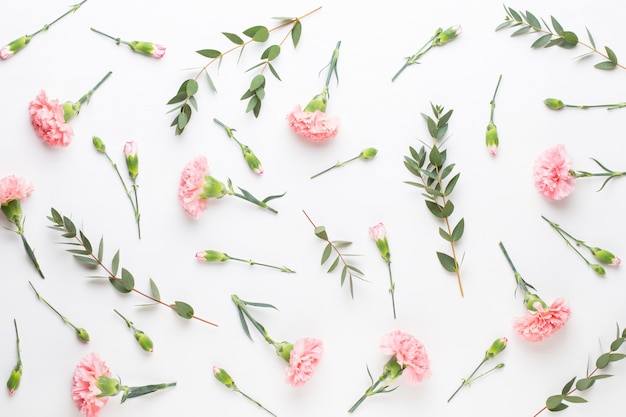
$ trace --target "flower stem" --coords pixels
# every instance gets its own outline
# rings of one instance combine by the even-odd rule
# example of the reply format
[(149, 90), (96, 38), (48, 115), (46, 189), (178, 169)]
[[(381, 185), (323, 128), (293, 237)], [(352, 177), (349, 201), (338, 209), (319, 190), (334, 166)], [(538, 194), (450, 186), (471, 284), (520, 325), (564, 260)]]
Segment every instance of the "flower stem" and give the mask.
[(391, 296), (393, 312), (394, 319), (397, 319), (396, 315), (395, 296), (395, 285), (393, 281), (391, 266), (391, 262), (390, 261), (386, 261), (388, 267), (389, 275), (390, 287), (389, 291)]
[(566, 237), (567, 236), (575, 242), (577, 246), (580, 245), (590, 250), (591, 252), (591, 248), (582, 241), (575, 238), (564, 230), (557, 224), (549, 220), (542, 215), (541, 217), (563, 238), (567, 245), (573, 249), (584, 261), (588, 266), (592, 265), (590, 261), (585, 258), (578, 250)]
[(134, 195), (135, 203), (133, 209), (134, 207), (135, 219), (137, 224), (138, 238), (141, 239), (140, 217), (138, 198), (137, 189), (138, 187), (135, 180), (133, 178), (133, 184), (132, 186)]
[(121, 38), (116, 38), (112, 36), (98, 30), (94, 28), (90, 28), (93, 32), (97, 33), (111, 39), (115, 41), (118, 46), (121, 43), (126, 45), (130, 45), (130, 43), (126, 41), (119, 39)]
[(310, 179), (313, 179), (333, 169), (344, 166), (346, 164), (355, 160), (360, 159), (361, 155), (362, 154), (360, 154), (355, 157), (350, 159), (343, 162), (338, 162), (334, 165), (310, 177)]
[(331, 60), (327, 66), (328, 70), (327, 76), (325, 84), (326, 89), (328, 89), (333, 72), (338, 83), (337, 63), (339, 56), (339, 49), (341, 45), (341, 41), (338, 41), (334, 50), (332, 54)]
[(577, 105), (563, 104), (564, 107), (583, 109), (594, 108), (602, 108), (606, 107), (608, 111), (609, 110), (612, 110), (621, 108), (626, 107), (626, 102), (621, 102), (623, 103), (608, 104), (592, 105)]
[(79, 328), (73, 324), (47, 301), (41, 296), (30, 281), (29, 280), (29, 284), (35, 293), (38, 299), (41, 301), (60, 317), (63, 322), (67, 324), (74, 329), (77, 334), (79, 334)]
[(89, 101), (89, 100), (93, 94), (112, 73), (112, 71), (109, 71), (96, 85), (78, 100), (79, 105), (82, 105)]
[(433, 47), (433, 41), (437, 35), (432, 36), (427, 43), (425, 43), (420, 50), (413, 55), (407, 58), (405, 63), (395, 75), (393, 76), (391, 81), (394, 82), (397, 77), (410, 65), (416, 64), (418, 59), (420, 58)]
[(525, 293), (529, 293), (529, 288), (534, 288), (526, 282), (522, 277), (515, 267), (509, 255), (502, 242), (499, 242), (499, 246), (503, 253), (506, 259), (514, 273), (514, 275), (516, 282)]
[(83, 1), (79, 3), (74, 5), (66, 12), (62, 15), (60, 16), (50, 23), (43, 26), (42, 28), (30, 35), (27, 36), (32, 37), (42, 32), (48, 30), (50, 26), (51, 26), (69, 14), (74, 12), (80, 8), (87, 0), (83, 0)]
[(238, 388), (235, 386), (232, 388), (237, 392), (239, 393), (247, 399), (254, 403), (259, 407), (268, 413), (275, 417), (277, 416), (272, 412), (267, 409), (260, 403), (246, 394)]
[[(248, 329), (243, 316), (247, 317), (248, 319), (264, 338), (268, 343), (275, 347), (277, 343), (272, 339), (271, 339), (266, 329), (259, 322), (254, 319), (248, 311), (246, 307), (249, 303), (245, 301), (240, 299), (236, 294), (231, 294), (231, 299), (237, 307), (240, 314), (241, 323), (247, 336), (251, 339)], [(265, 307), (276, 308), (273, 306), (268, 304), (258, 303), (251, 303), (249, 304)]]
[(35, 267), (41, 278), (45, 279), (45, 277), (37, 260), (35, 256), (34, 252), (31, 247), (27, 241), (22, 229), (19, 233), (25, 250), (34, 267)]
[(133, 398), (152, 393), (156, 391), (176, 386), (178, 384), (175, 382), (171, 383), (166, 383), (156, 384), (134, 387), (123, 386), (122, 389), (124, 392), (121, 402), (122, 404), (126, 399)]
[(139, 223), (139, 215), (138, 202), (136, 205), (137, 197), (137, 188), (135, 183), (133, 181), (133, 186), (135, 194), (135, 200), (134, 202), (130, 191), (127, 186), (120, 172), (116, 163), (111, 159), (106, 150), (99, 151), (104, 154), (115, 171), (119, 179), (123, 186), (126, 195), (133, 209), (133, 210), (137, 224), (139, 239), (141, 238), (141, 233)]
[(353, 413), (365, 400), (368, 397), (376, 394), (382, 392), (386, 392), (385, 390), (386, 386), (381, 388), (382, 389), (376, 390), (376, 389), (379, 384), (387, 378), (383, 375), (378, 379), (374, 382), (372, 384), (359, 399), (348, 411), (349, 413)]
[(500, 74), (494, 94), (492, 99), (490, 103), (491, 109), (490, 118), (490, 122), (493, 123), (494, 112), (495, 108), (495, 101), (496, 97), (500, 84), (502, 78), (502, 74)]
[(256, 262), (252, 260), (249, 260), (233, 257), (229, 255), (225, 254), (228, 258), (229, 260), (233, 260), (241, 262), (246, 263), (252, 266), (256, 265), (275, 269), (282, 271), (281, 272), (294, 273), (296, 272), (290, 269), (291, 268), (284, 267), (280, 267), (272, 265)]
[(463, 387), (470, 384), (472, 380), (472, 378), (479, 369), (489, 358), (484, 358), (480, 363), (469, 376), (467, 379), (463, 379), (463, 380), (461, 384), (451, 396), (446, 402), (450, 402), (453, 398), (460, 390)]
[(266, 209), (275, 214), (279, 213), (278, 212), (278, 211), (269, 206), (265, 203), (256, 199), (256, 198), (252, 197), (253, 199), (249, 198), (252, 196), (247, 196), (233, 191), (233, 192), (230, 194), (234, 196), (250, 202), (262, 208)]

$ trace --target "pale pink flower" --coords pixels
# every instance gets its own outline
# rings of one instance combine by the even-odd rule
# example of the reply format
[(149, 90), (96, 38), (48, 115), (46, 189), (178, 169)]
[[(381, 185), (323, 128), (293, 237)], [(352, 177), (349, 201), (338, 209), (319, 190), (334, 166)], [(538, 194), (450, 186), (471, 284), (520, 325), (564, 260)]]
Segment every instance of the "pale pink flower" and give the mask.
[(6, 45), (1, 48), (0, 49), (0, 59), (6, 60), (7, 59), (11, 58), (14, 54), (9, 45)]
[(39, 94), (29, 105), (29, 111), (31, 122), (37, 135), (45, 142), (49, 145), (56, 147), (64, 147), (70, 144), (74, 133), (71, 125), (65, 122), (63, 106), (55, 99), (49, 99), (43, 89)]
[(382, 338), (380, 347), (383, 352), (388, 355), (394, 355), (398, 364), (402, 366), (405, 380), (409, 385), (416, 385), (431, 375), (430, 366), (430, 362), (423, 344), (411, 335), (397, 330), (386, 335)]
[(136, 156), (137, 154), (137, 144), (133, 141), (129, 141), (125, 143), (123, 147), (123, 152), (126, 157), (131, 156)]
[(383, 223), (381, 222), (376, 225), (372, 227), (369, 228), (369, 234), (372, 239), (376, 241), (385, 239), (386, 235), (386, 229)]
[(33, 184), (23, 178), (14, 175), (10, 175), (0, 179), (0, 205), (3, 205), (12, 200), (21, 200), (29, 196), (34, 190)]
[(154, 48), (151, 54), (152, 54), (153, 57), (158, 59), (162, 58), (165, 54), (166, 50), (165, 46), (158, 44), (154, 44)]
[(321, 143), (337, 135), (339, 126), (339, 117), (327, 117), (325, 113), (319, 110), (312, 112), (306, 112), (302, 110), (300, 105), (296, 105), (293, 111), (286, 116), (292, 129), (292, 130), (308, 140), (315, 143)]
[(111, 373), (105, 362), (104, 363), (94, 351), (83, 358), (77, 366), (74, 372), (72, 387), (72, 398), (80, 412), (87, 417), (97, 417), (101, 409), (108, 401), (109, 396), (99, 397), (101, 391), (96, 385), (97, 379), (101, 376), (111, 377)]
[(559, 200), (568, 196), (575, 189), (575, 180), (570, 171), (571, 161), (566, 152), (564, 145), (558, 145), (544, 151), (535, 161), (533, 167), (533, 173), (535, 185), (539, 192), (549, 200)]
[(538, 342), (550, 336), (563, 327), (571, 315), (571, 311), (566, 301), (562, 298), (557, 298), (546, 311), (538, 300), (533, 306), (537, 311), (528, 310), (525, 316), (515, 319), (514, 324), (514, 329), (526, 340), (532, 342)]
[(321, 340), (310, 338), (304, 338), (295, 342), (293, 348), (290, 353), (289, 366), (286, 372), (287, 381), (292, 385), (296, 387), (302, 386), (310, 379), (320, 360), (323, 352), (323, 345)]
[(196, 219), (206, 208), (208, 203), (208, 199), (201, 199), (202, 188), (205, 181), (205, 176), (209, 174), (207, 159), (203, 156), (199, 156), (187, 164), (182, 171), (178, 193), (178, 198), (180, 203), (187, 214)]

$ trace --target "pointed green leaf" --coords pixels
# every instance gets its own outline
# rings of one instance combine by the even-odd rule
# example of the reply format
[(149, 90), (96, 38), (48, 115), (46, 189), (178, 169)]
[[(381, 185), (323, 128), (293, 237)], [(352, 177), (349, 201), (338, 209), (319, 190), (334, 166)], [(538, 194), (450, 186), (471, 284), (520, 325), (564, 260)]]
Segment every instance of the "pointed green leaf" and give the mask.
[(337, 247), (345, 247), (350, 245), (353, 243), (350, 241), (339, 240), (335, 240), (331, 242)]
[(153, 298), (160, 301), (160, 292), (155, 282), (151, 277), (149, 281), (151, 293)]
[(535, 28), (537, 29), (541, 29), (541, 25), (539, 21), (531, 12), (527, 11), (525, 15), (527, 22)]
[(266, 59), (269, 61), (275, 60), (274, 59), (279, 56), (281, 49), (279, 45), (271, 45), (263, 51), (262, 56), (261, 54), (261, 59)]
[(246, 108), (245, 112), (248, 113), (253, 110), (254, 110), (257, 105), (259, 102), (257, 97), (256, 96), (252, 96), (254, 97), (251, 97)]
[(496, 27), (495, 31), (498, 31), (502, 29), (507, 28), (513, 24), (513, 22), (509, 20), (508, 20), (501, 23)]
[(227, 37), (230, 41), (238, 45), (242, 45), (244, 42), (238, 35), (231, 33), (226, 32), (222, 32), (223, 35)]
[(461, 218), (461, 219), (457, 224), (454, 229), (452, 233), (452, 241), (456, 242), (457, 241), (462, 237), (464, 230), (464, 218)]
[(130, 293), (128, 292), (132, 291), (125, 287), (121, 279), (114, 277), (108, 277), (109, 281), (114, 288), (115, 289), (119, 292), (122, 293)]
[[(217, 90), (213, 81), (211, 77), (207, 71), (205, 71), (207, 81), (211, 90), (215, 93), (217, 93)], [(196, 108), (197, 111), (197, 106), (195, 106)]]
[(619, 337), (611, 343), (610, 348), (611, 351), (615, 351), (619, 349), (624, 342), (626, 340), (622, 337)]
[(103, 258), (103, 253), (104, 247), (103, 238), (102, 236), (99, 242), (98, 249), (97, 258), (99, 262), (102, 262)]
[(582, 391), (586, 390), (592, 386), (595, 382), (596, 381), (590, 378), (584, 378), (579, 380), (576, 383), (576, 389)]
[(437, 203), (430, 201), (425, 201), (425, 203), (427, 207), (434, 216), (438, 218), (444, 218), (443, 214), (442, 213), (442, 209)]
[(578, 42), (578, 38), (576, 34), (570, 31), (565, 31), (560, 34), (563, 38), (569, 45), (573, 46), (577, 45)]
[(602, 369), (609, 365), (610, 359), (610, 354), (608, 353), (604, 353), (597, 358), (596, 363), (596, 367), (600, 369)]
[(590, 42), (594, 50), (596, 49), (596, 45), (594, 40), (588, 28), (586, 28), (586, 31)]
[(439, 233), (441, 237), (445, 240), (449, 242), (452, 242), (452, 236), (446, 232), (443, 228), (439, 227)]
[(302, 30), (302, 26), (301, 21), (297, 20), (294, 25), (292, 29), (291, 35), (294, 48), (298, 45), (301, 35)]
[(557, 34), (562, 35), (563, 31), (563, 29), (559, 22), (552, 16), (551, 17), (551, 21), (555, 31)]
[(445, 204), (441, 212), (441, 216), (444, 218), (448, 217), (452, 214), (454, 210), (454, 206), (452, 202), (449, 199)]
[(566, 383), (562, 389), (561, 393), (564, 395), (568, 395), (567, 394), (571, 389), (576, 379), (576, 377), (574, 377)]
[(616, 55), (613, 51), (612, 49), (607, 46), (605, 46), (605, 49), (607, 53), (609, 59), (613, 64), (617, 65), (618, 61)]
[(438, 258), (443, 268), (450, 272), (456, 272), (457, 270), (457, 265), (454, 259), (450, 256), (444, 253), (440, 252), (436, 252)]
[(268, 63), (268, 65), (273, 76), (280, 81), (282, 81), (282, 80), (278, 74), (274, 66), (270, 63)]
[(191, 319), (194, 315), (194, 311), (192, 307), (188, 304), (181, 301), (175, 301), (173, 305), (172, 306), (175, 310), (178, 315), (186, 319)]
[(238, 313), (240, 320), (241, 324), (245, 334), (247, 335), (250, 340), (252, 340), (251, 333), (250, 335), (249, 329), (244, 316), (241, 309), (238, 308)]
[(204, 49), (200, 50), (195, 51), (201, 55), (208, 58), (216, 58), (221, 56), (222, 55), (220, 51), (212, 49)]
[(620, 353), (610, 353), (609, 356), (609, 361), (611, 362), (615, 362), (624, 359), (626, 356), (626, 354)]
[(431, 150), (429, 154), (429, 159), (431, 164), (436, 167), (441, 167), (444, 161), (444, 159), (442, 155), (439, 151), (436, 145), (434, 145)]
[(451, 194), (455, 187), (460, 177), (460, 173), (458, 173), (450, 180), (445, 188), (445, 190), (444, 194), (447, 196), (449, 196)]
[(548, 397), (546, 401), (546, 408), (551, 411), (559, 411), (564, 409), (568, 407), (568, 406), (562, 403), (563, 399), (564, 399), (564, 395), (554, 395), (549, 397)]
[(322, 265), (327, 261), (331, 254), (332, 249), (332, 245), (330, 243), (325, 246), (321, 259), (321, 263)]
[(97, 261), (90, 257), (82, 256), (78, 255), (74, 255), (74, 258), (78, 261), (90, 267), (94, 267), (98, 266), (98, 262)]
[(513, 19), (519, 22), (523, 21), (519, 13), (513, 9), (512, 8), (508, 8), (510, 15)]
[(548, 42), (552, 39), (552, 35), (550, 34), (546, 34), (535, 40), (535, 41), (531, 46), (531, 48), (538, 48), (545, 47)]
[(594, 67), (598, 69), (609, 70), (614, 69), (616, 66), (617, 65), (610, 61), (604, 61), (594, 65)]
[(112, 260), (111, 268), (111, 272), (113, 276), (117, 275), (119, 264), (120, 251), (118, 250), (115, 254)]
[(122, 284), (127, 290), (131, 291), (134, 289), (135, 283), (133, 275), (127, 270), (123, 267), (121, 271), (121, 276)]
[(513, 37), (518, 36), (524, 34), (528, 32), (532, 28), (529, 26), (524, 26), (518, 29), (509, 36)]
[(566, 396), (565, 395), (564, 400), (569, 402), (572, 403), (586, 403), (587, 401), (587, 400), (579, 396)]
[(340, 283), (341, 286), (343, 286), (345, 281), (346, 276), (348, 272), (348, 270), (347, 266), (344, 266), (342, 269)]
[(340, 259), (338, 256), (333, 263), (331, 265), (327, 272), (329, 273), (333, 271), (338, 265)]

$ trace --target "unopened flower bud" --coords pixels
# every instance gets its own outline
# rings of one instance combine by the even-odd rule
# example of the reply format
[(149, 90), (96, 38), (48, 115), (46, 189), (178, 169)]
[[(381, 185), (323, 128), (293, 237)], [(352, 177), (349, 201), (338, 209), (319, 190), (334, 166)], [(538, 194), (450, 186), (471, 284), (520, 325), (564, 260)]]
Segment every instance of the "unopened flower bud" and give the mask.
[(606, 272), (605, 271), (604, 267), (598, 264), (592, 264), (591, 267), (593, 271), (600, 275), (605, 275)]
[(242, 148), (242, 152), (245, 160), (251, 170), (260, 175), (264, 172), (263, 168), (260, 161), (249, 147), (244, 145)]
[(127, 44), (136, 52), (149, 56), (156, 58), (161, 58), (165, 55), (166, 49), (163, 45), (156, 44), (151, 42), (133, 41)]
[(22, 368), (21, 364), (17, 364), (12, 370), (9, 378), (7, 382), (7, 386), (9, 394), (13, 394), (18, 388), (20, 384), (22, 375)]
[(487, 127), (486, 136), (486, 143), (488, 151), (490, 155), (495, 156), (497, 153), (499, 142), (498, 134), (496, 125), (492, 122), (490, 122)]
[(375, 157), (378, 151), (374, 148), (367, 148), (360, 152), (359, 158), (363, 160), (367, 160), (371, 159)]
[(561, 100), (553, 98), (548, 98), (544, 100), (544, 104), (549, 108), (555, 110), (559, 110), (563, 108), (564, 104)]
[(102, 140), (98, 137), (97, 136), (93, 136), (92, 138), (92, 142), (97, 151), (103, 153), (106, 151), (106, 146)]
[(79, 328), (75, 330), (79, 339), (85, 342), (88, 342), (90, 339), (88, 332), (83, 328)]
[(485, 359), (492, 359), (506, 348), (508, 340), (505, 336), (495, 340), (489, 348), (485, 353)]
[(120, 385), (119, 381), (112, 378), (104, 375), (100, 375), (96, 380), (95, 385), (101, 392), (97, 397), (105, 397), (114, 396), (120, 393)]
[(140, 331), (136, 331), (134, 336), (137, 341), (143, 350), (148, 352), (152, 352), (153, 350), (153, 343), (152, 341), (144, 332)]
[(213, 369), (213, 373), (216, 379), (219, 381), (228, 388), (232, 389), (235, 385), (235, 384), (231, 376), (223, 369), (216, 366), (214, 366)]
[(205, 181), (202, 187), (203, 190), (200, 196), (201, 199), (214, 198), (219, 198), (223, 197), (226, 193), (226, 186), (221, 182), (217, 180), (213, 177), (209, 175), (205, 176)]
[(138, 166), (137, 145), (134, 141), (126, 142), (123, 148), (123, 152), (124, 154), (129, 176), (134, 181), (138, 175)]
[(222, 262), (226, 261), (231, 258), (225, 253), (213, 250), (206, 250), (204, 251), (200, 251), (196, 253), (195, 257), (199, 260), (206, 262)]
[(0, 48), (0, 59), (5, 60), (11, 58), (14, 54), (18, 52), (26, 46), (31, 40), (31, 36), (23, 36), (19, 38)]
[(601, 262), (605, 264), (617, 267), (621, 264), (621, 259), (617, 257), (609, 251), (595, 247), (591, 249), (594, 256)]
[(462, 28), (460, 25), (456, 25), (450, 27), (444, 31), (440, 32), (438, 36), (434, 39), (433, 44), (439, 46), (443, 45), (454, 39), (456, 37), (462, 32)]

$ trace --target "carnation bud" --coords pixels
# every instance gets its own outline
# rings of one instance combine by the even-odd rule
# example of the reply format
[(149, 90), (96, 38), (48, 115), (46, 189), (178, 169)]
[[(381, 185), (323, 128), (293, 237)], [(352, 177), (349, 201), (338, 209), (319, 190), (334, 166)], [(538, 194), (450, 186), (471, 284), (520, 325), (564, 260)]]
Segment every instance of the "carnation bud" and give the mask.
[(132, 41), (127, 44), (136, 52), (149, 56), (156, 58), (161, 58), (164, 56), (166, 49), (164, 46), (150, 42)]
[(226, 186), (222, 183), (211, 176), (205, 176), (205, 181), (202, 187), (203, 190), (200, 196), (201, 199), (214, 198), (219, 198), (223, 197), (226, 193)]
[(228, 388), (232, 389), (235, 385), (233, 380), (231, 376), (223, 369), (216, 366), (214, 366), (213, 369), (213, 373), (216, 379)]
[(508, 340), (505, 336), (495, 340), (490, 347), (485, 353), (485, 359), (492, 359), (506, 348)]
[(134, 181), (138, 175), (138, 165), (137, 146), (134, 141), (130, 141), (125, 143), (123, 150), (128, 171), (129, 177)]
[(452, 40), (456, 37), (462, 32), (462, 27), (459, 25), (449, 27), (449, 28), (444, 31), (438, 30), (442, 32), (440, 32), (433, 42), (434, 45), (440, 46), (445, 44)]
[(563, 108), (564, 104), (561, 100), (553, 98), (548, 98), (544, 100), (544, 104), (549, 108), (555, 110), (559, 110)]
[(242, 148), (242, 152), (245, 159), (248, 165), (251, 170), (258, 174), (262, 174), (264, 172), (260, 161), (249, 147), (244, 145)]
[(101, 392), (97, 397), (105, 397), (114, 396), (120, 393), (120, 385), (119, 381), (105, 375), (101, 375), (96, 379), (95, 385)]
[(13, 394), (19, 387), (21, 381), (22, 373), (22, 368), (21, 364), (17, 364), (12, 370), (9, 378), (7, 382), (7, 386), (9, 393), (9, 394)]
[(598, 264), (592, 264), (591, 267), (593, 271), (600, 275), (605, 275), (606, 272), (605, 271), (604, 267)]
[(207, 250), (201, 251), (196, 253), (195, 257), (199, 260), (207, 262), (222, 262), (226, 261), (231, 258), (225, 253), (213, 250)]
[(487, 127), (486, 136), (486, 143), (489, 153), (494, 157), (497, 153), (499, 142), (497, 128), (493, 122), (490, 122)]
[(102, 140), (98, 137), (97, 136), (93, 136), (92, 138), (92, 142), (97, 151), (102, 153), (106, 152), (106, 146)]
[(375, 157), (378, 151), (374, 148), (367, 148), (360, 152), (359, 158), (363, 160), (367, 160), (371, 159)]
[(76, 331), (78, 338), (85, 342), (88, 342), (90, 339), (88, 332), (83, 328), (77, 328)]
[(594, 256), (601, 262), (608, 265), (615, 266), (619, 266), (621, 262), (621, 259), (617, 257), (609, 251), (595, 247), (591, 249)]
[(153, 343), (152, 341), (144, 332), (140, 331), (136, 331), (134, 335), (137, 341), (143, 350), (148, 352), (152, 352), (153, 350)]
[(0, 48), (0, 59), (5, 60), (11, 58), (14, 54), (18, 52), (26, 46), (30, 41), (32, 37), (27, 35), (19, 38)]

